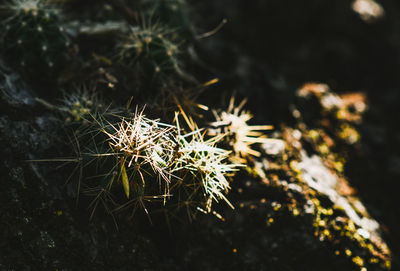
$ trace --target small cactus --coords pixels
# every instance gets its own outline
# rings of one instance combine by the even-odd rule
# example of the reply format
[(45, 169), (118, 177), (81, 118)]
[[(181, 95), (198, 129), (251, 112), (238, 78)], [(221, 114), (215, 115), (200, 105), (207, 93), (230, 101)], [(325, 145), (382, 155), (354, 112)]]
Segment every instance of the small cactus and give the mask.
[(68, 45), (68, 40), (63, 28), (60, 26), (57, 12), (46, 5), (44, 1), (38, 0), (14, 0), (7, 8), (13, 13), (5, 22), (5, 33), (3, 39), (3, 52), (7, 61), (18, 67), (24, 74), (31, 78), (37, 77), (45, 79), (45, 77), (53, 77), (62, 66), (66, 59), (66, 52)]
[(224, 135), (207, 138), (195, 124), (190, 126), (195, 129), (188, 133), (182, 131), (176, 114), (176, 125), (163, 124), (159, 121), (146, 118), (142, 112), (136, 111), (131, 118), (125, 118), (114, 116), (114, 120), (99, 119), (94, 121), (100, 125), (82, 146), (84, 146), (81, 159), (84, 163), (83, 167), (88, 168), (95, 166), (96, 177), (85, 178), (91, 182), (85, 184), (98, 192), (97, 199), (107, 202), (107, 198), (100, 198), (104, 195), (120, 195), (109, 202), (115, 205), (114, 211), (133, 206), (135, 211), (139, 206), (149, 215), (149, 206), (155, 206), (157, 202), (161, 202), (167, 207), (176, 207), (177, 211), (188, 202), (192, 202), (192, 210), (200, 209), (207, 213), (213, 213), (212, 204), (220, 200), (224, 201), (233, 208), (224, 194), (231, 188), (227, 176), (234, 173), (240, 165), (229, 163), (228, 158), (230, 152), (215, 146)]
[(175, 41), (175, 36), (173, 31), (169, 31), (159, 27), (157, 24), (150, 27), (131, 27), (130, 32), (126, 39), (122, 41), (120, 54), (120, 58), (124, 64), (134, 69), (139, 68), (141, 77), (146, 78), (153, 82), (165, 81), (168, 74), (175, 73), (180, 73), (181, 71), (179, 57), (180, 52), (179, 45)]
[(187, 135), (183, 135), (178, 132), (177, 139), (180, 155), (176, 162), (174, 171), (187, 171), (193, 177), (189, 177), (185, 173), (186, 183), (189, 179), (189, 185), (185, 183), (185, 180), (181, 183), (183, 187), (179, 187), (179, 189), (184, 189), (187, 195), (186, 199), (198, 199), (198, 207), (204, 208), (207, 213), (212, 212), (212, 202), (222, 200), (233, 208), (233, 206), (225, 196), (224, 194), (230, 189), (230, 185), (226, 175), (235, 172), (242, 165), (236, 164), (226, 163), (227, 158), (229, 157), (230, 151), (222, 149), (215, 145), (224, 137), (223, 133), (205, 140), (204, 135), (196, 126), (195, 130)]
[(260, 144), (267, 143), (274, 140), (266, 138), (262, 131), (270, 130), (274, 127), (270, 125), (249, 125), (248, 122), (253, 117), (250, 112), (242, 110), (247, 100), (243, 100), (238, 106), (235, 106), (235, 100), (232, 96), (228, 110), (219, 112), (214, 111), (216, 121), (211, 123), (211, 126), (208, 131), (209, 135), (215, 135), (223, 133), (227, 134), (227, 143), (234, 152), (233, 160), (237, 161), (245, 162), (245, 158), (251, 155), (258, 157), (262, 154), (252, 148), (252, 144)]
[(65, 119), (65, 124), (72, 124), (76, 123), (81, 124), (85, 124), (91, 123), (93, 118), (92, 116), (96, 116), (98, 114), (103, 114), (105, 110), (104, 106), (102, 102), (95, 91), (90, 91), (85, 88), (78, 89), (71, 93), (65, 93), (61, 105), (56, 108), (60, 111)]
[(187, 33), (191, 31), (191, 24), (188, 15), (187, 8), (187, 4), (185, 0), (144, 0), (143, 4), (146, 8), (151, 14), (156, 14), (159, 21), (171, 27), (178, 29), (180, 32)]

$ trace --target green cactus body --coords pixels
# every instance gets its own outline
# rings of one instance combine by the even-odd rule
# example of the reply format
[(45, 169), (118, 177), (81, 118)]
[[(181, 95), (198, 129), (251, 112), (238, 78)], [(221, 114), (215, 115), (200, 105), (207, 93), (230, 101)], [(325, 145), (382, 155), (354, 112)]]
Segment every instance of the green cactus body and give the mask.
[(66, 50), (68, 46), (68, 40), (63, 29), (58, 23), (58, 19), (56, 13), (48, 9), (42, 8), (40, 4), (36, 6), (23, 9), (15, 10), (15, 15), (10, 18), (6, 21), (3, 52), (7, 61), (21, 70), (23, 74), (31, 78), (40, 78), (44, 79), (52, 77), (60, 70), (66, 59)]
[(185, 0), (146, 0), (142, 2), (152, 14), (157, 14), (158, 18), (161, 22), (165, 23), (171, 27), (179, 29), (182, 32), (190, 32), (191, 26), (190, 21), (187, 14), (187, 8)]
[(156, 27), (150, 28), (132, 28), (131, 33), (128, 38), (123, 44), (121, 54), (121, 58), (124, 63), (133, 68), (139, 68), (141, 76), (152, 81), (159, 81), (165, 79), (166, 76), (180, 70), (178, 57), (179, 53), (179, 46), (173, 42), (173, 33), (165, 31)]

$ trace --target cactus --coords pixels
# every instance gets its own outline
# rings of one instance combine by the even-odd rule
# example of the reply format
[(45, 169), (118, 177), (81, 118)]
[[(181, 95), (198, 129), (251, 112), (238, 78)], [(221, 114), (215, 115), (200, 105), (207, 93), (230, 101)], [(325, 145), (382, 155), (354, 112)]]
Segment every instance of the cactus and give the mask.
[(189, 33), (192, 27), (187, 13), (187, 6), (185, 0), (144, 0), (143, 4), (148, 11), (152, 14), (157, 14), (157, 19), (161, 22), (168, 25), (170, 27), (175, 28), (184, 33)]
[(23, 74), (30, 78), (41, 78), (45, 79), (54, 77), (62, 67), (66, 60), (66, 53), (69, 42), (64, 30), (60, 25), (58, 15), (56, 11), (45, 4), (44, 1), (36, 0), (16, 0), (8, 7), (12, 14), (5, 22), (5, 33), (3, 39), (3, 52), (7, 61), (21, 70)]
[(62, 114), (65, 120), (65, 124), (87, 124), (92, 123), (92, 116), (96, 116), (99, 114), (105, 114), (106, 109), (104, 107), (103, 101), (98, 97), (98, 93), (94, 90), (90, 91), (86, 88), (79, 88), (70, 93), (65, 93), (62, 101), (62, 105), (58, 106), (58, 108)]
[[(217, 147), (217, 143), (224, 137), (223, 133), (205, 140), (204, 136), (199, 128), (195, 127), (194, 131), (189, 134), (190, 136), (180, 134), (178, 128), (177, 142), (178, 140), (178, 148), (180, 155), (176, 162), (176, 167), (173, 171), (179, 171), (183, 169), (192, 176), (185, 175), (183, 182), (178, 182), (178, 189), (183, 189), (185, 194), (183, 198), (185, 203), (189, 198), (192, 201), (197, 199), (197, 207), (201, 208), (207, 213), (212, 213), (212, 203), (221, 200), (225, 201), (230, 207), (234, 208), (224, 194), (230, 189), (230, 185), (226, 175), (237, 171), (241, 165), (228, 163), (225, 160), (229, 157), (230, 151)], [(179, 190), (177, 194), (183, 194)]]
[[(124, 118), (116, 116), (112, 119), (97, 119), (98, 126), (81, 146), (85, 146), (80, 159), (84, 164), (85, 172), (90, 172), (90, 167), (94, 165), (93, 171), (97, 176), (86, 178), (85, 185), (92, 188), (90, 192), (96, 191), (96, 199), (114, 205), (114, 208), (106, 207), (111, 210), (120, 210), (132, 206), (134, 211), (140, 207), (148, 214), (152, 211), (163, 206), (178, 210), (188, 202), (193, 202), (191, 212), (199, 208), (207, 213), (213, 213), (212, 204), (221, 200), (233, 207), (225, 196), (230, 187), (227, 176), (235, 172), (240, 165), (226, 162), (230, 152), (217, 147), (217, 142), (224, 136), (211, 137), (206, 140), (201, 130), (193, 126), (194, 130), (188, 134), (183, 131), (176, 116), (177, 125), (164, 124), (159, 121), (146, 118), (142, 112), (136, 111), (131, 118)], [(151, 209), (147, 206), (156, 206)], [(115, 197), (111, 195), (120, 195)]]
[(233, 96), (230, 100), (229, 108), (225, 111), (218, 112), (213, 111), (217, 121), (210, 123), (211, 126), (208, 130), (209, 135), (217, 135), (223, 133), (227, 135), (226, 143), (233, 152), (232, 160), (237, 161), (246, 162), (245, 158), (251, 155), (257, 157), (261, 156), (261, 153), (253, 149), (251, 145), (258, 144), (268, 143), (275, 140), (266, 138), (262, 131), (270, 130), (274, 127), (270, 125), (248, 125), (248, 121), (252, 119), (253, 116), (247, 111), (243, 111), (242, 109), (247, 101), (245, 98), (238, 106), (235, 106), (235, 100)]
[(123, 40), (119, 47), (121, 48), (120, 57), (123, 63), (132, 68), (139, 68), (141, 76), (147, 81), (154, 83), (161, 83), (165, 82), (170, 74), (177, 73), (181, 73), (179, 57), (180, 52), (179, 48), (179, 44), (175, 42), (176, 38), (174, 32), (162, 28), (157, 25), (155, 25), (148, 27), (131, 27), (130, 33), (125, 40)]

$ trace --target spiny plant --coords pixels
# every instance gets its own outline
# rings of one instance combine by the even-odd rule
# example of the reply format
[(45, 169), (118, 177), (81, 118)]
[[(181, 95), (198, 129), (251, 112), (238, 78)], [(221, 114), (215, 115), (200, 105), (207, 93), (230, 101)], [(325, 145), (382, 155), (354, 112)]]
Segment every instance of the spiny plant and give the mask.
[(266, 138), (262, 131), (270, 130), (274, 127), (270, 125), (248, 125), (248, 121), (251, 120), (253, 116), (247, 111), (242, 110), (247, 101), (245, 98), (238, 106), (235, 106), (235, 100), (233, 96), (230, 100), (229, 106), (227, 110), (218, 112), (214, 110), (213, 112), (216, 119), (216, 121), (211, 123), (208, 132), (211, 135), (215, 135), (223, 133), (227, 134), (227, 138), (226, 142), (232, 149), (234, 153), (234, 160), (245, 162), (244, 158), (252, 155), (257, 157), (261, 156), (261, 153), (251, 148), (253, 144), (257, 144), (268, 143), (271, 139)]
[(187, 12), (187, 4), (185, 0), (145, 0), (141, 2), (145, 9), (147, 10), (152, 14), (156, 14), (161, 22), (170, 26), (170, 27), (177, 28), (181, 32), (187, 33), (191, 31), (191, 24)]
[(58, 12), (53, 8), (45, 0), (14, 0), (3, 7), (9, 11), (10, 15), (3, 23), (5, 28), (3, 39), (3, 53), (7, 61), (13, 65), (17, 66), (26, 77), (38, 79), (38, 78), (47, 79), (52, 78), (62, 67), (66, 60), (67, 50), (69, 42), (63, 28), (60, 24)]
[(175, 167), (173, 172), (185, 170), (185, 177), (188, 172), (192, 175), (191, 185), (185, 185), (185, 179), (191, 179), (190, 177), (183, 178), (183, 182), (177, 181), (178, 189), (182, 188), (186, 194), (187, 199), (194, 200), (199, 197), (202, 199), (198, 200), (198, 207), (203, 209), (209, 214), (212, 210), (212, 202), (222, 200), (233, 208), (233, 206), (224, 195), (230, 188), (229, 182), (226, 176), (238, 170), (241, 165), (237, 164), (225, 163), (231, 152), (218, 147), (217, 144), (225, 135), (221, 134), (205, 139), (205, 134), (197, 126), (193, 119), (187, 117), (185, 113), (181, 111), (189, 127), (192, 132), (183, 135), (181, 131), (177, 114), (175, 118), (177, 125), (177, 137), (179, 156), (175, 163)]
[(168, 75), (182, 73), (181, 64), (179, 60), (180, 50), (175, 31), (161, 27), (159, 24), (147, 25), (143, 22), (143, 26), (130, 28), (130, 32), (120, 43), (118, 47), (120, 48), (119, 59), (126, 65), (132, 68), (139, 69), (139, 73), (142, 78), (153, 83), (158, 83), (168, 81)]
[(198, 84), (193, 87), (173, 86), (169, 86), (166, 88), (160, 89), (159, 94), (155, 98), (151, 104), (149, 104), (152, 110), (158, 111), (164, 116), (168, 115), (172, 113), (171, 117), (178, 108), (181, 112), (185, 112), (191, 116), (194, 116), (200, 119), (204, 117), (203, 113), (209, 110), (209, 107), (203, 104), (198, 102), (199, 95), (200, 97), (205, 90), (205, 89), (211, 85), (216, 84), (219, 80), (215, 78), (202, 84)]
[(173, 127), (155, 120), (151, 120), (144, 117), (142, 112), (138, 113), (136, 112), (131, 120), (128, 121), (124, 119), (119, 123), (117, 127), (111, 124), (110, 125), (114, 132), (110, 133), (106, 130), (102, 130), (108, 137), (112, 152), (121, 156), (120, 160), (122, 181), (125, 193), (128, 199), (130, 194), (130, 184), (126, 174), (126, 168), (133, 168), (134, 174), (138, 174), (142, 185), (146, 186), (145, 173), (141, 171), (146, 168), (151, 169), (159, 180), (160, 184), (166, 184), (165, 192), (167, 191), (171, 176), (168, 167), (172, 162), (172, 158), (174, 154), (174, 143), (171, 132)]
[(97, 118), (97, 116), (103, 116), (109, 114), (117, 114), (117, 109), (110, 110), (109, 106), (105, 106), (104, 101), (100, 97), (99, 93), (94, 89), (89, 89), (85, 86), (71, 88), (69, 92), (64, 92), (62, 99), (56, 104), (52, 104), (40, 98), (36, 98), (36, 101), (49, 109), (58, 113), (61, 117), (65, 125), (72, 129), (76, 132), (85, 130), (89, 127), (94, 125), (93, 118)]
[(166, 124), (145, 117), (142, 111), (136, 110), (129, 119), (117, 116), (112, 120), (107, 120), (103, 117), (95, 120), (99, 125), (93, 132), (89, 142), (83, 144), (84, 148), (81, 154), (84, 168), (94, 166), (96, 175), (87, 178), (90, 193), (98, 191), (92, 207), (97, 207), (98, 202), (115, 205), (106, 209), (118, 211), (130, 207), (133, 213), (140, 207), (149, 215), (150, 211), (149, 205), (170, 206), (176, 210), (192, 202), (192, 211), (198, 209), (208, 213), (212, 212), (212, 203), (223, 200), (232, 207), (225, 195), (230, 186), (227, 176), (234, 173), (240, 165), (227, 163), (230, 152), (217, 147), (217, 143), (224, 135), (206, 138), (204, 134), (188, 116), (184, 115), (185, 119), (190, 123), (191, 132), (187, 133), (182, 129), (177, 113), (175, 120), (177, 125)]
[(148, 211), (144, 202), (164, 198), (164, 202), (168, 195), (171, 176), (168, 167), (171, 162), (173, 151), (173, 138), (171, 138), (171, 127), (156, 120), (151, 120), (144, 117), (143, 112), (136, 111), (131, 119), (127, 119), (122, 118), (116, 124), (108, 123), (100, 123), (100, 131), (105, 138), (105, 143), (110, 147), (103, 151), (94, 155), (102, 159), (112, 159), (109, 170), (102, 176), (106, 178), (105, 182), (106, 186), (101, 189), (112, 191), (114, 182), (121, 183), (127, 201), (120, 204), (119, 209), (123, 207), (133, 206), (134, 212), (138, 207), (142, 207), (148, 214)]
[(96, 89), (90, 89), (84, 86), (80, 87), (76, 87), (70, 92), (64, 92), (63, 98), (61, 99), (61, 103), (56, 108), (62, 115), (64, 119), (66, 124), (71, 125), (78, 125), (75, 129), (80, 126), (92, 126), (94, 117), (117, 113), (117, 109), (110, 110), (109, 106), (106, 106)]

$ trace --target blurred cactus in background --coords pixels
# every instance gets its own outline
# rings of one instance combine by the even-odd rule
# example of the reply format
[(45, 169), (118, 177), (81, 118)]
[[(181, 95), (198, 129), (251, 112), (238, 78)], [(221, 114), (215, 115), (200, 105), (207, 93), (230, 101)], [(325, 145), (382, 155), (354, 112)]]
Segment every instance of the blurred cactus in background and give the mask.
[(186, 0), (144, 0), (143, 5), (151, 17), (155, 16), (160, 23), (165, 24), (169, 27), (181, 32), (187, 34), (192, 30), (192, 25), (189, 20)]
[(5, 25), (5, 31), (3, 39), (3, 53), (6, 59), (9, 63), (17, 68), (30, 79), (54, 79), (58, 71), (62, 69), (66, 59), (69, 42), (63, 27), (59, 24), (59, 12), (41, 0), (15, 0), (6, 7), (11, 15), (3, 22)]
[(132, 68), (137, 70), (142, 78), (147, 81), (155, 83), (164, 83), (169, 80), (168, 76), (172, 74), (181, 72), (179, 57), (179, 43), (176, 42), (177, 38), (177, 35), (174, 31), (165, 29), (156, 23), (155, 25), (140, 27), (131, 27), (130, 32), (125, 39), (121, 41), (120, 48), (120, 58), (122, 62)]

